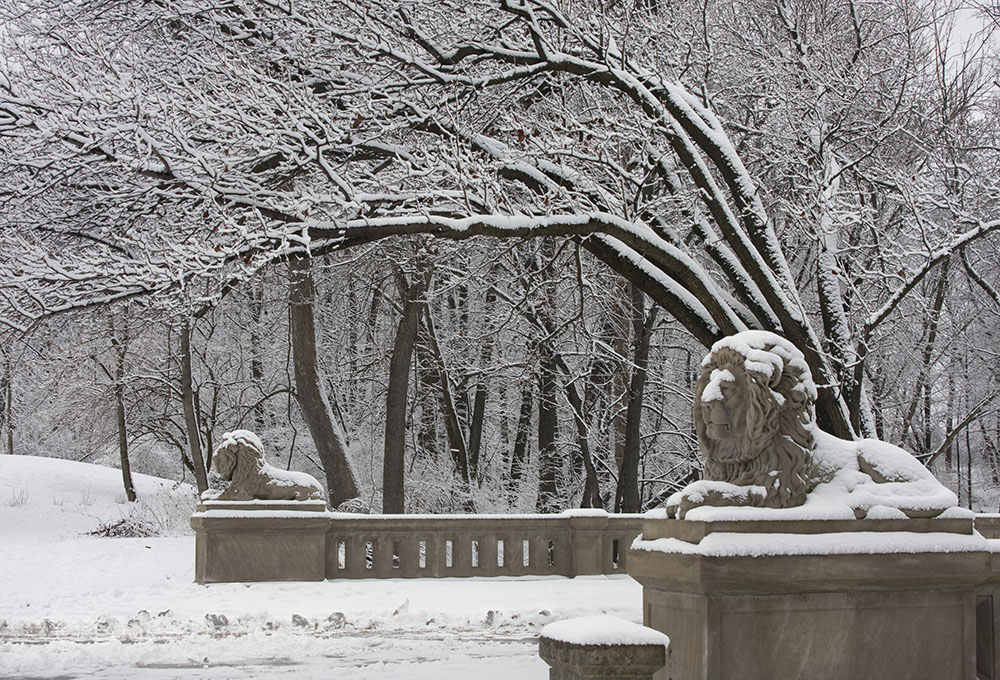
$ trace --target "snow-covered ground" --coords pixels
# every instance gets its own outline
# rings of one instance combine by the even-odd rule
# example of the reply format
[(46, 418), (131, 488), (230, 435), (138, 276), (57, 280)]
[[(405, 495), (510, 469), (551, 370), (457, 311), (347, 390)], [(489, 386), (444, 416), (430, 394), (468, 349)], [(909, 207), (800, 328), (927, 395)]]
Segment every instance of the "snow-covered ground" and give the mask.
[[(641, 619), (641, 586), (627, 577), (381, 580), (201, 585), (193, 584), (194, 539), (185, 525), (195, 498), (191, 488), (137, 474), (135, 482), (141, 503), (125, 504), (119, 470), (61, 460), (0, 455), (0, 678), (116, 678), (323, 678), (340, 676), (358, 680), (405, 677), (415, 680), (455, 678), (545, 680), (548, 668), (537, 656), (537, 630), (555, 620), (606, 613), (637, 622)], [(104, 538), (85, 533), (133, 516), (165, 535), (149, 538)]]

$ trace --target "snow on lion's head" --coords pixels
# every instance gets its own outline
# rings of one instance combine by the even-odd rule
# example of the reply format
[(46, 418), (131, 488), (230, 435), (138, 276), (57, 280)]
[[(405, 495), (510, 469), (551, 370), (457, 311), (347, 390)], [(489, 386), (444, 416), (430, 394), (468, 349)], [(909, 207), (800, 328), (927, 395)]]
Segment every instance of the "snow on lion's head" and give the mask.
[(213, 460), (216, 471), (227, 481), (232, 481), (237, 478), (248, 479), (258, 476), (264, 464), (263, 447), (259, 439), (254, 433), (243, 430), (225, 433), (222, 443), (214, 453)]
[(764, 505), (770, 507), (788, 507), (802, 504), (810, 488), (810, 452), (814, 448), (813, 427), (816, 389), (804, 357), (800, 351), (780, 336), (765, 331), (748, 331), (724, 338), (714, 345), (702, 364), (702, 372), (695, 386), (693, 417), (699, 445), (705, 457), (704, 477), (708, 480), (728, 482), (736, 485), (765, 487)]

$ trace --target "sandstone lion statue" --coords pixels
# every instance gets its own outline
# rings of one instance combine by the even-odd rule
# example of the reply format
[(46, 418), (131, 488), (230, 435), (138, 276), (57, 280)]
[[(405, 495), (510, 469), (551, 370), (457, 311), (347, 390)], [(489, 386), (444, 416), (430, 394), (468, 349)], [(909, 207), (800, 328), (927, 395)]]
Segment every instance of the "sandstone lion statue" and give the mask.
[(737, 506), (809, 509), (798, 514), (811, 518), (878, 518), (933, 517), (958, 504), (955, 495), (940, 484), (922, 464), (902, 449), (878, 440), (844, 441), (820, 430), (815, 423), (816, 388), (803, 354), (782, 337), (765, 331), (747, 331), (719, 340), (705, 359), (694, 391), (693, 420), (700, 449), (705, 457), (704, 478), (670, 497), (667, 503), (667, 517), (685, 518), (695, 508)]
[(215, 469), (230, 485), (220, 493), (205, 492), (202, 496), (209, 500), (230, 500), (234, 501), (257, 500), (286, 500), (290, 501), (325, 500), (325, 492), (317, 480), (309, 474), (293, 471), (285, 471), (268, 464), (264, 459), (263, 446), (259, 438), (252, 432), (245, 430), (237, 430), (223, 434), (223, 441), (214, 453), (213, 462)]

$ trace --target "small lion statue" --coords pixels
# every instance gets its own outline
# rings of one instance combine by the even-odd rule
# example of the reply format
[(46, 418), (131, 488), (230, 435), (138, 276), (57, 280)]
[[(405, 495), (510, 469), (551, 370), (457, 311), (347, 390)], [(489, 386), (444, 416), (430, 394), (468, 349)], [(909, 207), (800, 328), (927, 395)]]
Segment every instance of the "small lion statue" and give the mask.
[(702, 372), (694, 387), (693, 419), (700, 449), (705, 456), (704, 479), (674, 494), (667, 502), (667, 517), (685, 518), (691, 510), (705, 506), (745, 506), (771, 508), (789, 508), (804, 506), (811, 511), (798, 514), (812, 518), (876, 518), (933, 517), (958, 504), (954, 493), (942, 486), (921, 463), (900, 448), (877, 440), (844, 441), (820, 430), (815, 423), (816, 388), (803, 354), (782, 337), (765, 331), (747, 331), (719, 340), (702, 363)]
[(317, 480), (309, 474), (279, 469), (265, 462), (262, 443), (255, 433), (245, 430), (224, 433), (222, 443), (214, 452), (213, 464), (217, 472), (226, 480), (230, 482), (227, 488), (221, 492), (206, 492), (202, 496), (208, 500), (229, 500), (233, 501), (258, 500), (286, 500), (290, 501), (325, 500), (325, 492)]

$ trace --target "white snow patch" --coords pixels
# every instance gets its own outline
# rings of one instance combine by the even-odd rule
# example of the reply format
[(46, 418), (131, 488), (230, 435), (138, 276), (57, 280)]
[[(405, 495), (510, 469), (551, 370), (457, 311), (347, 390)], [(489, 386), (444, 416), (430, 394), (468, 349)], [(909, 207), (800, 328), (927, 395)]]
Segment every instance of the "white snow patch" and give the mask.
[(718, 401), (723, 401), (724, 397), (721, 389), (723, 383), (735, 383), (736, 379), (732, 372), (727, 369), (713, 369), (710, 375), (709, 382), (704, 389), (701, 398), (703, 402)]
[(709, 365), (713, 354), (719, 349), (728, 348), (745, 357), (744, 369), (749, 372), (753, 372), (763, 376), (773, 385), (777, 383), (781, 376), (785, 362), (801, 371), (801, 380), (793, 389), (804, 392), (815, 401), (817, 397), (817, 391), (803, 354), (789, 341), (773, 333), (765, 331), (744, 331), (726, 337), (716, 342), (702, 363), (703, 367)]
[[(957, 498), (954, 493), (938, 482), (930, 472), (907, 452), (889, 443), (874, 440), (846, 441), (814, 428), (816, 447), (812, 454), (813, 463), (823, 482), (809, 495), (821, 497), (831, 504), (843, 504), (860, 513), (866, 513), (876, 505), (907, 511), (939, 513), (957, 505)], [(886, 481), (875, 479), (861, 469), (865, 465)]]
[(249, 430), (238, 429), (230, 432), (224, 432), (222, 442), (218, 448), (237, 445), (241, 441), (246, 444), (248, 444), (260, 452), (264, 453), (264, 447), (259, 437), (253, 432)]
[(197, 500), (196, 492), (190, 485), (136, 473), (131, 474), (138, 501), (130, 504), (126, 499), (121, 470), (68, 460), (16, 455), (0, 455), (0, 536), (5, 541), (49, 541), (76, 537), (94, 531), (104, 524), (130, 517), (139, 517), (160, 532), (168, 535), (188, 532), (187, 519)]
[(907, 519), (907, 515), (899, 509), (881, 505), (875, 505), (869, 509), (865, 517), (867, 519), (876, 519), (880, 520), (887, 519)]
[[(672, 494), (668, 500), (667, 505), (679, 505), (684, 498), (695, 504), (704, 503), (709, 495), (717, 496), (730, 502), (744, 504), (752, 502), (750, 498), (755, 497), (762, 500), (766, 495), (766, 488), (757, 485), (745, 486), (736, 485), (727, 482), (707, 480), (700, 480), (690, 484), (682, 490)], [(703, 506), (699, 508), (692, 508), (687, 516), (692, 519), (689, 513), (713, 506)]]
[(541, 636), (555, 640), (580, 645), (652, 645), (661, 644), (669, 647), (669, 637), (663, 633), (639, 624), (609, 615), (596, 615), (559, 621), (549, 624), (542, 629)]
[(609, 515), (605, 510), (597, 508), (580, 508), (578, 509), (572, 509), (563, 511), (559, 514), (564, 517), (608, 517)]

